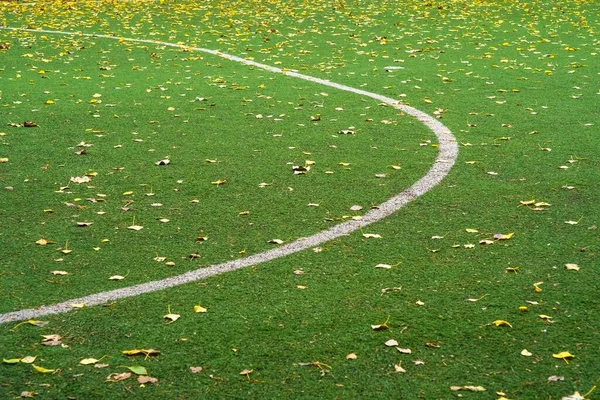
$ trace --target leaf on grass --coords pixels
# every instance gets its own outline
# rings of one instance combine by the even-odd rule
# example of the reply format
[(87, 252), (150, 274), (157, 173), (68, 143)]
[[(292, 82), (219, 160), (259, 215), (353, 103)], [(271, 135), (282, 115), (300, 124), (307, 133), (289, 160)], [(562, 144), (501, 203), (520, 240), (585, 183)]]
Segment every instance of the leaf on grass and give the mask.
[(355, 353), (351, 353), (346, 356), (346, 359), (351, 360), (355, 360), (357, 359), (357, 355)]
[(399, 346), (398, 345), (400, 344), (394, 339), (389, 339), (389, 340), (385, 342), (385, 345), (389, 347)]
[(135, 225), (130, 226), (126, 227), (131, 230), (139, 231), (139, 230), (143, 229), (143, 226)]
[(552, 355), (554, 359), (555, 358), (558, 359), (562, 359), (566, 362), (568, 363), (568, 361), (576, 357), (570, 353), (566, 351), (564, 351)]
[(82, 365), (86, 365), (95, 364), (100, 361), (100, 360), (93, 358), (84, 358), (86, 359), (82, 359), (79, 363)]
[(512, 328), (512, 325), (508, 322), (504, 320), (496, 320), (492, 323), (496, 326), (507, 326)]
[(400, 353), (405, 354), (412, 354), (412, 350), (408, 348), (401, 348), (397, 347), (397, 349)]
[(578, 271), (580, 270), (580, 267), (576, 264), (568, 263), (564, 265), (567, 270), (571, 270)]
[(168, 159), (164, 159), (160, 160), (156, 162), (155, 161), (155, 165), (160, 166), (162, 166), (170, 164), (171, 161)]
[(9, 161), (9, 159), (4, 157), (3, 157), (1, 158), (0, 159), (0, 163), (8, 163)]
[(123, 349), (122, 354), (128, 355), (130, 356), (143, 354), (147, 357), (160, 354), (160, 351), (155, 349), (133, 349), (131, 350), (124, 350)]
[(81, 227), (87, 227), (92, 225), (94, 223), (92, 222), (76, 222), (76, 226)]
[(21, 322), (14, 326), (11, 330), (15, 330), (18, 327), (24, 324), (27, 324), (39, 327), (42, 327), (48, 324), (50, 322), (46, 321), (42, 321), (30, 319), (29, 320)]
[(114, 373), (109, 375), (106, 379), (107, 382), (117, 382), (125, 380), (131, 377), (132, 374), (129, 372), (126, 372), (122, 373)]
[(238, 374), (244, 376), (249, 376), (253, 371), (253, 369), (245, 369), (243, 370)]
[(392, 267), (391, 265), (387, 264), (378, 264), (374, 267), (376, 268), (385, 269), (391, 269)]
[(3, 358), (2, 363), (7, 364), (17, 364), (22, 360), (19, 358), (15, 358), (11, 359), (4, 359)]
[(141, 366), (119, 366), (122, 368), (126, 368), (132, 372), (137, 375), (147, 375), (148, 373), (145, 367)]
[(21, 364), (22, 363), (31, 364), (35, 361), (37, 357), (35, 356), (27, 356), (20, 359)]
[(202, 371), (203, 369), (203, 367), (199, 366), (197, 367), (190, 367), (191, 374), (192, 373), (198, 373)]
[(548, 382), (551, 382), (564, 381), (564, 376), (556, 376), (554, 375), (547, 378)]
[(574, 394), (562, 397), (561, 400), (586, 400), (584, 396), (582, 396), (578, 391), (574, 393)]
[(84, 175), (85, 176), (77, 177), (72, 177), (70, 178), (70, 182), (79, 184), (91, 182), (91, 177)]
[(466, 232), (471, 233), (477, 233), (480, 232), (476, 229), (471, 228), (467, 228), (466, 231)]
[(377, 331), (381, 330), (385, 330), (390, 329), (388, 323), (390, 319), (390, 316), (388, 316), (385, 322), (384, 322), (380, 324), (371, 325), (371, 329)]
[(169, 323), (172, 323), (179, 319), (181, 315), (177, 314), (170, 313), (165, 315), (162, 317), (168, 321), (165, 322)]
[(137, 379), (138, 383), (143, 384), (141, 385), (148, 383), (153, 383), (153, 384), (158, 382), (158, 379), (153, 377), (143, 375), (139, 375)]
[(460, 390), (475, 392), (482, 392), (487, 390), (482, 386), (451, 386), (451, 388), (450, 389), (454, 391), (462, 391)]
[(41, 373), (53, 373), (57, 370), (55, 369), (49, 369), (35, 365), (36, 364), (31, 364), (33, 368), (37, 371)]
[(537, 293), (542, 292), (542, 290), (540, 286), (541, 285), (545, 282), (537, 282), (533, 284), (534, 287), (534, 291)]
[(42, 345), (49, 346), (54, 346), (61, 345), (62, 343), (62, 338), (60, 335), (54, 334), (50, 334), (52, 335), (42, 335), (43, 339), (41, 343)]
[(395, 372), (399, 373), (403, 373), (407, 371), (403, 368), (402, 369), (401, 363), (397, 363), (399, 364), (394, 364), (394, 366)]
[(195, 305), (194, 308), (194, 312), (197, 313), (207, 313), (207, 309), (199, 305)]
[(110, 280), (121, 280), (125, 279), (125, 277), (120, 275), (114, 275), (107, 278)]
[(268, 241), (268, 243), (275, 244), (280, 244), (284, 243), (284, 241), (280, 239), (272, 239)]
[(381, 235), (377, 234), (368, 233), (364, 233), (362, 236), (366, 238), (381, 238)]
[(55, 275), (68, 275), (68, 272), (60, 270), (54, 270), (49, 272), (52, 274)]
[(222, 180), (218, 179), (220, 180), (212, 181), (211, 184), (218, 186), (220, 186), (226, 183), (226, 180)]
[(50, 243), (50, 242), (43, 238), (40, 238), (39, 240), (35, 242), (37, 244), (43, 246), (49, 243)]
[(526, 349), (523, 349), (520, 353), (522, 356), (529, 357), (533, 355), (533, 354)]
[(511, 238), (515, 234), (513, 233), (510, 233), (506, 234), (494, 234), (493, 238), (496, 240), (507, 240)]

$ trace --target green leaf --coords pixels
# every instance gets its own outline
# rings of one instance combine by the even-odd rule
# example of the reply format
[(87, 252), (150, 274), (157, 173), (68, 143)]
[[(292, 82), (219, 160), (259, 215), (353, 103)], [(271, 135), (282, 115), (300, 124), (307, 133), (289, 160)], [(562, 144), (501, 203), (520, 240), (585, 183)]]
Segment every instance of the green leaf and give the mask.
[(12, 359), (4, 359), (3, 358), (2, 363), (9, 364), (15, 364), (19, 363), (21, 359), (19, 358), (14, 358)]
[(138, 375), (147, 375), (148, 373), (145, 367), (141, 366), (119, 366), (125, 368)]

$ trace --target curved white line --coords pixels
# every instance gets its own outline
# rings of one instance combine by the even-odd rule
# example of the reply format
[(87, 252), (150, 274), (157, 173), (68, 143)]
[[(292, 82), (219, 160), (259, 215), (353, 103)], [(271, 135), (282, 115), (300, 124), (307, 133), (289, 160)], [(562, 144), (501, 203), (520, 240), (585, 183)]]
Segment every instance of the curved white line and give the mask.
[(108, 35), (91, 34), (71, 32), (0, 27), (0, 29), (41, 33), (103, 38), (140, 43), (146, 43), (193, 50), (207, 53), (272, 72), (278, 73), (373, 98), (413, 116), (431, 130), (437, 136), (439, 153), (431, 169), (420, 179), (410, 187), (381, 204), (377, 209), (370, 209), (360, 221), (350, 220), (342, 223), (308, 237), (299, 239), (283, 246), (244, 258), (194, 270), (180, 275), (123, 288), (94, 294), (51, 305), (0, 314), (0, 324), (12, 321), (17, 321), (35, 318), (46, 315), (66, 312), (73, 309), (72, 304), (80, 304), (84, 303), (88, 306), (103, 304), (111, 301), (165, 289), (272, 260), (298, 252), (348, 234), (392, 214), (411, 201), (422, 195), (439, 183), (448, 173), (454, 164), (458, 154), (458, 146), (454, 137), (449, 129), (435, 118), (415, 108), (401, 104), (394, 99), (373, 93), (302, 74), (295, 71), (288, 71), (214, 50), (152, 40), (127, 38)]

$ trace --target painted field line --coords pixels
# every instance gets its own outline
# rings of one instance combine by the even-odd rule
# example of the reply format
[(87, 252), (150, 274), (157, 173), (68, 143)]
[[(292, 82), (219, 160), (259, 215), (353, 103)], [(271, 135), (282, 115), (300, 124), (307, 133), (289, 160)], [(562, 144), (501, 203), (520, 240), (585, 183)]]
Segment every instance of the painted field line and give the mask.
[(142, 39), (125, 38), (116, 36), (59, 31), (0, 27), (5, 30), (99, 38), (158, 45), (192, 50), (212, 54), (230, 60), (272, 72), (312, 82), (337, 89), (373, 98), (416, 118), (436, 135), (438, 142), (438, 155), (433, 165), (426, 174), (411, 186), (363, 215), (362, 220), (350, 220), (339, 224), (310, 236), (270, 250), (244, 258), (197, 269), (180, 275), (123, 288), (94, 294), (54, 304), (0, 314), (0, 324), (12, 321), (32, 319), (47, 315), (67, 312), (73, 310), (73, 304), (99, 305), (116, 300), (165, 289), (200, 280), (212, 276), (255, 265), (286, 256), (310, 248), (339, 237), (347, 235), (367, 225), (385, 218), (434, 187), (448, 174), (458, 157), (458, 147), (455, 138), (449, 129), (435, 118), (417, 109), (402, 104), (395, 99), (292, 71), (285, 70), (214, 50), (173, 43)]

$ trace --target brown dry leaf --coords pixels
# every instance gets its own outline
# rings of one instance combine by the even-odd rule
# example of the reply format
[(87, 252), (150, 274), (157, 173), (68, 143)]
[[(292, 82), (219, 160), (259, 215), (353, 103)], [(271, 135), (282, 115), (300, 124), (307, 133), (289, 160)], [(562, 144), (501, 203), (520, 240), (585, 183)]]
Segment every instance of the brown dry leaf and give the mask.
[(22, 391), (19, 397), (24, 398), (32, 398), (38, 393), (36, 392)]
[(107, 382), (117, 382), (125, 380), (131, 377), (132, 373), (130, 372), (125, 372), (121, 373), (114, 373), (109, 375), (106, 379)]
[(42, 345), (49, 346), (54, 346), (61, 345), (62, 343), (62, 338), (60, 335), (54, 334), (50, 334), (52, 335), (42, 335), (43, 339), (41, 343)]
[(137, 379), (138, 383), (143, 384), (149, 383), (153, 383), (153, 384), (158, 382), (158, 379), (156, 378), (144, 375), (140, 375)]

